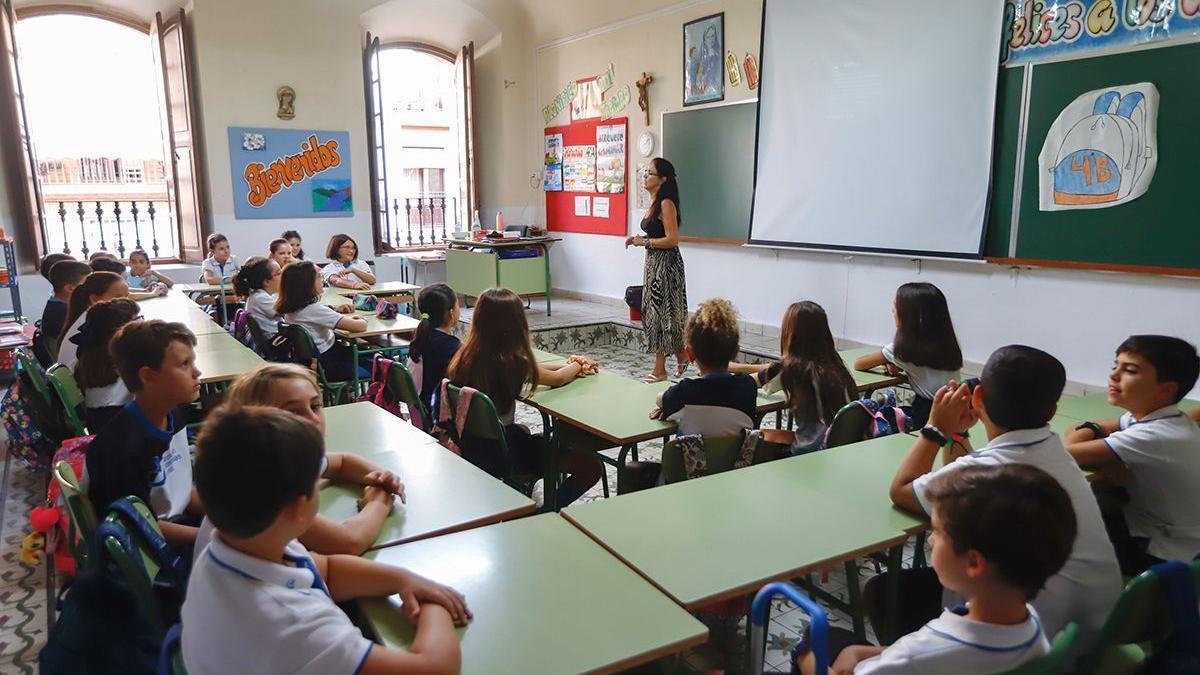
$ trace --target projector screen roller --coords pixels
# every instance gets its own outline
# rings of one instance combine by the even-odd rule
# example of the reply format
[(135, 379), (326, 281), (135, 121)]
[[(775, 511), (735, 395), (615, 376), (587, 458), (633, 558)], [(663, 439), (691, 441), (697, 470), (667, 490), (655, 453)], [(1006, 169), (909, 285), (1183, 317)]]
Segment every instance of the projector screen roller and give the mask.
[(766, 0), (764, 8), (754, 196), (749, 240), (750, 244), (978, 259), (981, 255), (989, 189), (1003, 1), (997, 0), (856, 0), (837, 2)]

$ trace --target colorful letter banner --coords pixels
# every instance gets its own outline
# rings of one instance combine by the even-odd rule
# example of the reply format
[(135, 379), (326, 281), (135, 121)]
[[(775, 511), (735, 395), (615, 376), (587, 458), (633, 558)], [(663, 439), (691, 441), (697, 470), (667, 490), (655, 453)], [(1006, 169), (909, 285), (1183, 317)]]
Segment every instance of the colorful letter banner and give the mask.
[(351, 217), (353, 213), (348, 131), (331, 131), (228, 127), (235, 216), (240, 219)]
[(1185, 38), (1200, 34), (1200, 0), (1071, 0), (1063, 3), (1050, 0), (1006, 0), (1001, 61), (1009, 65), (1060, 57), (1074, 53), (1110, 49), (1153, 41)]

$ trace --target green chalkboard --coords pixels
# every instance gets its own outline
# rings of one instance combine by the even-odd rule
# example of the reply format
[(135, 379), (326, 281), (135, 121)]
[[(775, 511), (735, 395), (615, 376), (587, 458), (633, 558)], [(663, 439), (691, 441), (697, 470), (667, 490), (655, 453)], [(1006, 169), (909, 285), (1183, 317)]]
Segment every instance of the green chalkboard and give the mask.
[[(1185, 44), (1054, 63), (1034, 64), (1029, 72), (1028, 102), (1015, 258), (1118, 269), (1136, 268), (1168, 272), (1200, 272), (1200, 221), (1194, 199), (1200, 185), (1195, 168), (1200, 158), (1200, 134), (1196, 123), (1200, 116), (1200, 44)], [(1087, 91), (1151, 81), (1159, 90), (1158, 137), (1158, 164), (1149, 192), (1131, 202), (1105, 209), (1042, 212), (1038, 204), (1038, 156), (1050, 128), (1062, 108)], [(1022, 69), (1003, 69), (998, 99), (997, 141), (988, 242), (984, 252), (991, 257), (1008, 257), (1015, 163), (1020, 154), (1015, 132), (1019, 128)]]
[(671, 161), (677, 171), (683, 220), (680, 231), (682, 237), (744, 244), (748, 236), (753, 184), (757, 102), (751, 101), (663, 113), (662, 119), (662, 156)]

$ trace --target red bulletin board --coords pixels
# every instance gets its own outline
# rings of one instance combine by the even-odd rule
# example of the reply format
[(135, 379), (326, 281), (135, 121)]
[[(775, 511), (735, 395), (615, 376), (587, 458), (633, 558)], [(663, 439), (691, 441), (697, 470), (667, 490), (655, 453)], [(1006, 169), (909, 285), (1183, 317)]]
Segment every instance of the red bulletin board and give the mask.
[[(605, 120), (593, 119), (579, 121), (569, 125), (545, 128), (544, 135), (563, 133), (563, 146), (582, 145), (596, 145), (596, 126), (607, 125), (624, 125), (626, 130), (625, 157), (625, 191), (620, 193), (595, 193), (556, 191), (546, 191), (546, 216), (547, 228), (552, 231), (601, 234), (626, 236), (628, 220), (629, 167), (628, 156), (628, 118), (622, 117)], [(574, 197), (587, 195), (593, 198), (598, 196), (610, 198), (609, 218), (574, 215)]]

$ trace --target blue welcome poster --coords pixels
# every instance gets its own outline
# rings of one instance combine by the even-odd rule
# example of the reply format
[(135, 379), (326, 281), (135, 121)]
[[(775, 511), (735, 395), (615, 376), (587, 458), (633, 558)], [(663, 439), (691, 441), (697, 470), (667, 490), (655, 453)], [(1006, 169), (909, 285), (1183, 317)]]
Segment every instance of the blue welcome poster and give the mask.
[(351, 217), (353, 212), (348, 131), (334, 131), (230, 127), (228, 133), (230, 152), (235, 216), (239, 219), (309, 218), (318, 217)]

